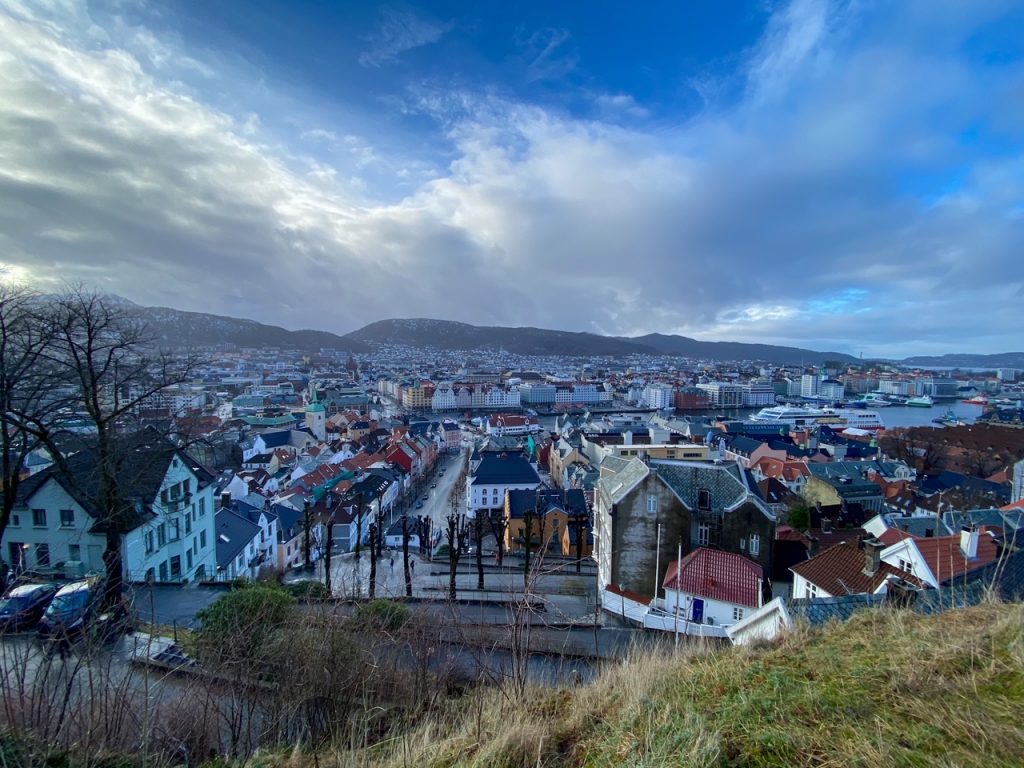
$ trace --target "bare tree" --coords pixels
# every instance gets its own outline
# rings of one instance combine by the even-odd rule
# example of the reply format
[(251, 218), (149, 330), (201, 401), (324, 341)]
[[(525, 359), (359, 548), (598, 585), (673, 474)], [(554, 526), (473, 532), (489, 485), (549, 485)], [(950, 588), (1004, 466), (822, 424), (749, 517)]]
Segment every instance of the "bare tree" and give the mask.
[[(29, 289), (0, 283), (0, 452), (2, 456), (0, 523), (0, 540), (2, 540), (16, 502), (25, 464), (28, 457), (42, 445), (37, 430), (26, 429), (26, 420), (32, 424), (51, 425), (62, 403), (57, 393), (58, 384), (48, 374), (44, 356), (52, 341), (52, 326), (39, 319), (39, 297)], [(5, 583), (9, 565), (0, 552), (0, 584)]]
[(409, 555), (410, 526), (408, 516), (402, 515), (402, 542), (403, 564), (404, 579), (406, 596), (412, 598), (412, 585)]
[(142, 322), (100, 296), (76, 286), (48, 303), (44, 317), (50, 339), (42, 354), (45, 367), (74, 390), (69, 399), (89, 423), (92, 433), (86, 443), (93, 458), (88, 479), (73, 471), (63, 446), (67, 435), (58, 424), (49, 423), (26, 412), (16, 413), (26, 429), (47, 448), (64, 480), (90, 501), (98, 518), (92, 529), (103, 534), (106, 540), (103, 560), (105, 567), (104, 605), (107, 609), (120, 607), (124, 580), (122, 537), (140, 523), (144, 509), (125, 492), (123, 469), (131, 462), (135, 446), (127, 438), (138, 429), (137, 413), (158, 391), (189, 380), (198, 360), (191, 354), (174, 355), (154, 350), (153, 341)]
[(489, 516), (489, 522), (491, 529), (496, 541), (497, 553), (497, 565), (500, 566), (503, 564), (505, 544), (505, 534), (507, 527), (507, 521), (504, 515), (504, 510), (499, 509), (495, 510), (491, 510)]
[(313, 531), (314, 521), (309, 501), (305, 500), (303, 506), (302, 528), (303, 532), (303, 549), (304, 569), (308, 571), (312, 570)]
[(456, 585), (457, 569), (461, 554), (466, 542), (468, 532), (465, 517), (459, 514), (452, 513), (447, 516), (447, 529), (446, 533), (449, 549), (448, 553), (450, 570), (449, 581), (449, 599), (454, 601), (456, 597)]
[(483, 510), (478, 510), (473, 522), (473, 528), (475, 552), (475, 557), (478, 579), (477, 588), (482, 591), (485, 586), (482, 553), (484, 514)]

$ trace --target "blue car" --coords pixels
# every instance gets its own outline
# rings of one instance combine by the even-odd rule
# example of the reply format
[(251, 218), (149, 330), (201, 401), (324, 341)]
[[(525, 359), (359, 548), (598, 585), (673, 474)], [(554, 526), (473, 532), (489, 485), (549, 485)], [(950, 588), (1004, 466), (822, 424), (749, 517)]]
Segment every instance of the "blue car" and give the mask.
[(12, 588), (0, 601), (0, 632), (13, 632), (32, 628), (38, 623), (58, 590), (58, 585), (48, 583), (46, 584), (26, 584)]

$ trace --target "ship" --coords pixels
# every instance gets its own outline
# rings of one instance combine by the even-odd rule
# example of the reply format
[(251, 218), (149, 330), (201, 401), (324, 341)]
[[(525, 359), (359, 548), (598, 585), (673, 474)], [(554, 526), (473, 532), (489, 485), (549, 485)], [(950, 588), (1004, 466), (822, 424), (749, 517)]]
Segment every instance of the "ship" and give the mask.
[(920, 396), (909, 398), (904, 405), (912, 407), (932, 407), (934, 404), (934, 400), (929, 395)]
[(874, 407), (889, 407), (893, 404), (883, 395), (876, 392), (864, 394), (857, 402)]
[(775, 406), (762, 409), (751, 418), (754, 422), (765, 423), (786, 424), (792, 428), (809, 427), (824, 425), (839, 429), (854, 428), (869, 430), (884, 429), (884, 425), (877, 412), (871, 410), (836, 408), (806, 408), (790, 406)]
[(985, 406), (989, 405), (989, 400), (986, 396), (982, 395), (977, 395), (971, 398), (962, 400), (963, 403), (977, 405)]
[(933, 423), (939, 424), (945, 426), (963, 426), (967, 423), (962, 419), (950, 408), (943, 416), (933, 419)]

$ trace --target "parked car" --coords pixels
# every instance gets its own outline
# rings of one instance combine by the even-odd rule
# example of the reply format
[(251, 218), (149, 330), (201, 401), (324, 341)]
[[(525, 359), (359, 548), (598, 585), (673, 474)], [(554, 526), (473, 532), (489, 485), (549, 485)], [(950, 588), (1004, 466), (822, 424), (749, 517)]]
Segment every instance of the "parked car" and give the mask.
[(417, 501), (414, 508), (419, 509), (423, 508), (423, 502), (421, 501)]
[(103, 581), (93, 578), (67, 584), (58, 590), (39, 623), (38, 632), (41, 640), (64, 642), (79, 638), (87, 632), (104, 640), (112, 638), (131, 630), (131, 616), (127, 604), (122, 604), (111, 610), (102, 611), (103, 595)]
[(433, 489), (437, 487), (437, 482), (433, 482), (432, 484), (431, 482), (430, 488)]
[(421, 501), (427, 501), (429, 498), (429, 494), (425, 494), (421, 497)]
[(42, 584), (26, 584), (12, 588), (0, 601), (0, 632), (9, 632), (32, 628), (39, 622), (58, 589), (57, 584), (46, 583)]

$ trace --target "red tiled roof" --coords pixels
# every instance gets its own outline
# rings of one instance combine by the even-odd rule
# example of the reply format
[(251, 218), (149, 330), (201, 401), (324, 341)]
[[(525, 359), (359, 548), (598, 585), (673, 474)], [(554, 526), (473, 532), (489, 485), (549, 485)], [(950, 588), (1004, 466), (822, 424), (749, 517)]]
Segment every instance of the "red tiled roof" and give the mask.
[(913, 539), (918, 538), (907, 532), (896, 528), (888, 528), (878, 537), (885, 545), (890, 546), (908, 538)]
[(741, 555), (702, 547), (695, 550), (679, 561), (673, 561), (668, 568), (663, 584), (666, 589), (673, 589), (705, 598), (753, 607), (760, 606), (760, 588), (764, 570), (760, 565)]
[(977, 557), (969, 560), (964, 555), (960, 547), (960, 535), (917, 539), (915, 544), (934, 575), (940, 583), (964, 574), (995, 561), (998, 556), (998, 547), (993, 537), (987, 534), (980, 534), (978, 541)]
[(857, 594), (874, 593), (883, 582), (892, 575), (918, 585), (922, 583), (909, 574), (883, 561), (879, 563), (877, 571), (871, 575), (864, 574), (866, 558), (864, 550), (858, 547), (856, 543), (842, 542), (823, 551), (811, 559), (792, 566), (790, 570), (834, 596)]
[(1017, 509), (1024, 509), (1024, 498), (1001, 507), (1000, 508), (1001, 511), (1009, 511)]

